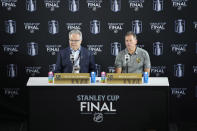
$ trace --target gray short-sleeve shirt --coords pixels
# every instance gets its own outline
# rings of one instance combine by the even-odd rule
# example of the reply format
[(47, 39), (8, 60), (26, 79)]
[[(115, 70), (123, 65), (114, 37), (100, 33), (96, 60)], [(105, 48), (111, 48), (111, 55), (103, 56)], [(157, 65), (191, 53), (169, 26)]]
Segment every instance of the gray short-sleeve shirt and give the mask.
[[(121, 51), (116, 57), (115, 64), (115, 68), (122, 68), (122, 73), (126, 73), (127, 72), (127, 68), (126, 68), (128, 64), (128, 73), (143, 73), (144, 69), (147, 68), (151, 68), (150, 58), (148, 52), (145, 50), (141, 48), (137, 47), (135, 52), (132, 54), (129, 53), (127, 47), (126, 49)], [(125, 57), (126, 54), (129, 54), (129, 58), (130, 57), (128, 62), (126, 62)]]

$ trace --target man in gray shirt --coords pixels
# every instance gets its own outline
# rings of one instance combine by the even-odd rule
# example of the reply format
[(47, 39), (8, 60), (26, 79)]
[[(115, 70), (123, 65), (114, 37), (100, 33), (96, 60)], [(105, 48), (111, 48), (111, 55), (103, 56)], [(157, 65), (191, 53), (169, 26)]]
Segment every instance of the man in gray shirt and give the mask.
[(150, 59), (149, 55), (147, 51), (141, 48), (137, 47), (137, 36), (132, 32), (130, 31), (126, 33), (125, 38), (125, 42), (126, 48), (124, 50), (120, 51), (118, 55), (116, 57), (115, 63), (116, 73), (139, 73), (148, 72), (150, 75), (150, 70), (151, 66)]

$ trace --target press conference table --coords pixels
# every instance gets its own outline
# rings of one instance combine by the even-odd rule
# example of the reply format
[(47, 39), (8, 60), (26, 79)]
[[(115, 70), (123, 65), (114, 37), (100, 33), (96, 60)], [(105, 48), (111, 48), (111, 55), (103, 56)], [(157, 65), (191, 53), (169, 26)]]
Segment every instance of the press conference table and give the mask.
[(168, 127), (168, 112), (169, 104), (168, 100), (169, 94), (169, 83), (167, 77), (149, 77), (149, 83), (145, 84), (106, 84), (102, 83), (88, 84), (52, 84), (48, 83), (48, 77), (30, 77), (27, 83), (27, 87), (29, 90), (29, 131), (41, 131), (45, 130), (50, 131), (58, 131), (69, 130), (74, 131), (78, 130), (95, 131), (107, 131), (111, 130), (116, 131), (151, 131), (166, 131)]
[(27, 83), (27, 86), (169, 86), (168, 78), (166, 77), (150, 77), (149, 79), (149, 83), (137, 84), (110, 84), (100, 83), (80, 84), (56, 84), (48, 83), (48, 77), (30, 77)]

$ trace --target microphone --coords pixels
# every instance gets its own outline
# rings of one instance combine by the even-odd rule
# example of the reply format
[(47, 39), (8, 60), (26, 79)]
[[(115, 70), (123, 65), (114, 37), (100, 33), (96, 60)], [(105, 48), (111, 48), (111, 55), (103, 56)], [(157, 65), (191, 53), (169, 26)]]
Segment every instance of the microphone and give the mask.
[(128, 53), (127, 55), (126, 53), (125, 57), (125, 61), (128, 62), (130, 58)]
[(70, 60), (72, 63), (73, 65), (74, 63), (74, 54), (70, 54)]
[(126, 67), (126, 73), (128, 73), (128, 62), (130, 59), (130, 58), (129, 54), (127, 54), (125, 55)]

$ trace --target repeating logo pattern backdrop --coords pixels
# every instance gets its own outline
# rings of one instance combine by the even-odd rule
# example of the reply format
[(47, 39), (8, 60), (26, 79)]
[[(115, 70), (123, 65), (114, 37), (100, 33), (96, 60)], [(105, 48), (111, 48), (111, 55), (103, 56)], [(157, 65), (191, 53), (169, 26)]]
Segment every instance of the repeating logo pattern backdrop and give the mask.
[[(83, 40), (82, 45), (95, 53), (97, 74), (100, 74), (101, 71), (110, 72), (114, 72), (114, 60), (118, 53), (125, 48), (124, 39), (125, 33), (130, 30), (137, 34), (139, 47), (146, 49), (149, 53), (151, 60), (151, 76), (161, 77), (165, 76), (169, 78), (170, 84), (171, 119), (180, 119), (179, 114), (183, 120), (189, 118), (188, 116), (196, 116), (196, 106), (194, 106), (197, 101), (197, 94), (196, 90), (197, 84), (197, 20), (196, 11), (197, 1), (193, 0), (104, 0), (21, 0), (1, 0), (0, 11), (0, 55), (1, 59), (0, 70), (0, 76), (5, 83), (15, 83), (25, 86), (29, 76), (47, 76), (48, 71), (54, 70), (56, 61), (57, 53), (62, 49), (68, 46), (68, 32), (73, 29), (78, 29), (82, 31), (83, 35)], [(20, 96), (24, 99), (25, 94), (22, 94), (20, 87), (10, 100)], [(1, 94), (5, 96), (8, 94), (5, 87), (1, 90)], [(8, 90), (15, 90), (13, 86)]]

